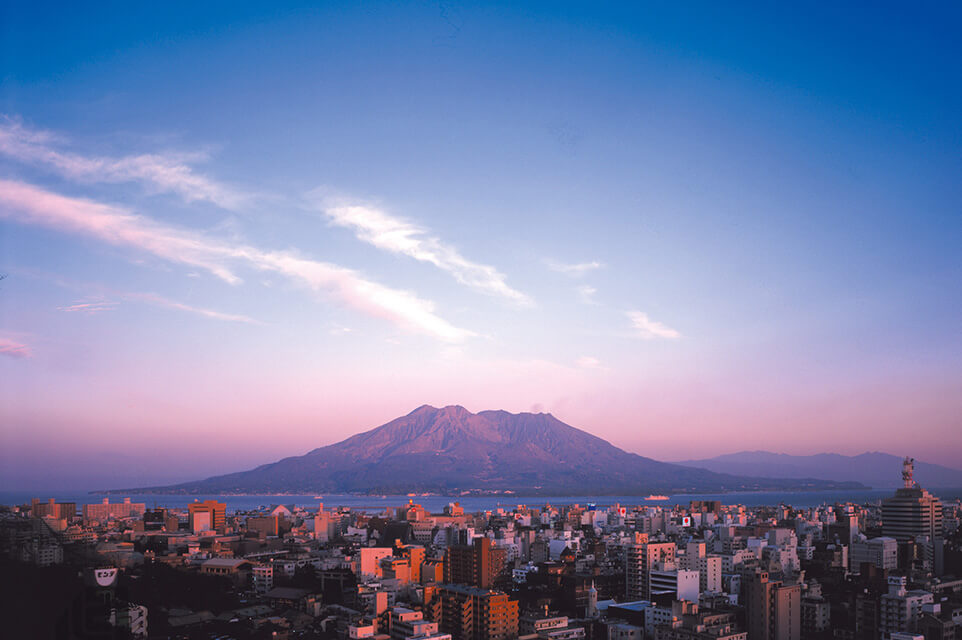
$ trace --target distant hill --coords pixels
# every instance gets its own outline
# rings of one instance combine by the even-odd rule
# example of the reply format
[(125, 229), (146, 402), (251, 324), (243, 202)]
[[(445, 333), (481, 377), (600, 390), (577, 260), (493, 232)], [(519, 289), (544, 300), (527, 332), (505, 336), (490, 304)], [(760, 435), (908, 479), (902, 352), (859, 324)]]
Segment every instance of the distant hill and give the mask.
[[(745, 451), (701, 460), (682, 461), (676, 464), (723, 473), (761, 477), (798, 478), (815, 477), (828, 480), (857, 482), (877, 488), (884, 488), (901, 486), (902, 457), (878, 452), (867, 452), (853, 457), (829, 453), (805, 456), (797, 456), (761, 451)], [(923, 487), (962, 488), (962, 470), (915, 460), (915, 480)]]
[(624, 451), (599, 438), (561, 422), (551, 414), (511, 413), (503, 411), (484, 411), (474, 414), (459, 406), (436, 408), (425, 405), (405, 416), (341, 442), (249, 470), (171, 486), (122, 490), (141, 493), (396, 493), (419, 492), (454, 493), (465, 490), (490, 491), (508, 490), (529, 495), (645, 495), (649, 493), (710, 492), (774, 489), (822, 489), (856, 485), (803, 479), (761, 479), (725, 474), (658, 461)]

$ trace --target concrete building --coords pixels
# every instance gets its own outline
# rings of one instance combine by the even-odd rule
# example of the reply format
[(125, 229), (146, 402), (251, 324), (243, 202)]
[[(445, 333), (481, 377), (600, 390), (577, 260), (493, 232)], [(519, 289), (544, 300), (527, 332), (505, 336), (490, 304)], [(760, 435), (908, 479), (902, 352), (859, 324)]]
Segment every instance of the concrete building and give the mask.
[(664, 570), (652, 569), (649, 574), (649, 581), (650, 597), (669, 594), (676, 600), (683, 600), (697, 603), (699, 598), (700, 583), (699, 572), (695, 571), (679, 569)]
[(393, 555), (393, 549), (389, 547), (361, 547), (355, 554), (353, 571), (359, 579), (366, 578), (383, 577), (380, 561)]
[(633, 625), (621, 622), (615, 622), (607, 624), (607, 640), (644, 640), (645, 635), (645, 631), (643, 627)]
[(891, 537), (880, 537), (860, 542), (853, 542), (849, 552), (850, 570), (854, 573), (859, 574), (862, 563), (868, 563), (880, 569), (895, 570), (898, 566), (898, 543), (896, 539)]
[(386, 580), (397, 580), (399, 584), (409, 584), (412, 580), (412, 569), (410, 560), (407, 558), (390, 556), (381, 559), (380, 564), (381, 575)]
[(100, 504), (89, 504), (83, 506), (83, 521), (86, 526), (94, 522), (105, 522), (111, 519), (133, 517), (142, 517), (146, 511), (146, 507), (145, 503), (132, 503), (130, 498), (124, 498), (122, 503), (110, 503), (108, 498), (104, 498)]
[(483, 589), (491, 588), (501, 583), (503, 573), (505, 568), (507, 552), (504, 548), (493, 547), (489, 538), (484, 537), (475, 539), (471, 545), (458, 545), (450, 546), (446, 549), (444, 564), (444, 582), (449, 583), (470, 585)]
[(698, 558), (697, 564), (695, 568), (699, 573), (700, 591), (702, 593), (708, 592), (717, 593), (722, 591), (722, 557), (715, 555), (709, 555)]
[(830, 603), (820, 596), (816, 597), (809, 597), (807, 596), (802, 598), (800, 606), (801, 624), (801, 631), (802, 637), (813, 637), (830, 629)]
[(31, 516), (35, 518), (52, 517), (58, 519), (65, 519), (68, 523), (76, 519), (77, 514), (76, 502), (57, 503), (54, 498), (50, 498), (45, 503), (34, 497), (31, 502)]
[(801, 586), (797, 584), (787, 585), (780, 581), (771, 581), (767, 572), (758, 570), (755, 574), (749, 577), (744, 584), (747, 632), (749, 640), (801, 640)]
[(256, 533), (262, 538), (278, 536), (280, 531), (280, 520), (278, 516), (253, 516), (245, 518), (245, 526), (248, 532)]
[(390, 635), (393, 640), (408, 640), (415, 637), (434, 636), (438, 635), (438, 623), (423, 619), (423, 612), (400, 607), (393, 607), (390, 612)]
[(544, 617), (527, 615), (519, 618), (519, 635), (524, 636), (538, 634), (542, 632), (567, 628), (569, 624), (569, 620), (567, 616)]
[(226, 504), (212, 500), (200, 502), (199, 501), (188, 504), (188, 526), (190, 531), (194, 533), (199, 533), (205, 531), (223, 531), (226, 523)]
[(630, 601), (651, 599), (650, 578), (650, 572), (654, 569), (671, 569), (675, 567), (676, 551), (676, 543), (646, 543), (630, 545), (626, 550), (626, 598)]
[(432, 617), (439, 625), (441, 632), (450, 634), (453, 640), (512, 640), (518, 636), (519, 608), (518, 601), (512, 600), (504, 592), (481, 589), (464, 585), (446, 584), (438, 587), (431, 605)]
[(903, 477), (904, 487), (897, 490), (894, 496), (883, 501), (882, 506), (882, 526), (883, 536), (894, 538), (900, 543), (912, 541), (926, 536), (930, 542), (927, 561), (937, 576), (942, 574), (943, 507), (939, 499), (920, 487), (913, 481), (914, 459), (906, 458), (903, 464)]
[(890, 576), (888, 580), (888, 593), (882, 595), (879, 601), (879, 630), (882, 640), (890, 640), (892, 634), (899, 632), (914, 632), (918, 630), (920, 620), (924, 612), (924, 605), (934, 603), (934, 597), (932, 593), (921, 590), (906, 590), (907, 580), (902, 576)]
[(252, 575), (253, 587), (256, 593), (263, 595), (273, 589), (274, 585), (274, 571), (272, 563), (265, 565), (261, 565), (253, 566), (251, 571)]
[(422, 565), (426, 556), (426, 551), (425, 547), (418, 545), (403, 545), (397, 549), (401, 557), (405, 558), (409, 561), (410, 567), (411, 581), (416, 582), (421, 582)]

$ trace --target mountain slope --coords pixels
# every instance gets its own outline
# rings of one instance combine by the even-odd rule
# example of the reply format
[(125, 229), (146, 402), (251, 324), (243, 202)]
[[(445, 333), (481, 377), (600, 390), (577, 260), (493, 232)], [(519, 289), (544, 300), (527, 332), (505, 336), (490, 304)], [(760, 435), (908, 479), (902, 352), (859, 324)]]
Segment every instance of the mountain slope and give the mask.
[[(868, 452), (855, 456), (847, 456), (836, 454), (820, 454), (805, 456), (795, 456), (764, 451), (745, 451), (707, 459), (683, 461), (676, 464), (706, 469), (720, 473), (731, 473), (762, 477), (798, 478), (815, 477), (829, 480), (858, 482), (877, 488), (901, 486), (902, 457), (878, 452)], [(915, 466), (915, 479), (924, 487), (962, 487), (962, 470), (916, 461)]]
[(525, 494), (626, 495), (654, 492), (697, 492), (797, 488), (825, 488), (839, 485), (820, 481), (757, 479), (735, 476), (661, 462), (624, 451), (599, 438), (561, 422), (549, 414), (513, 414), (503, 411), (484, 411), (474, 414), (457, 405), (439, 409), (425, 405), (405, 416), (341, 442), (249, 470), (178, 485), (135, 490), (140, 492), (217, 493), (387, 493), (513, 490)]

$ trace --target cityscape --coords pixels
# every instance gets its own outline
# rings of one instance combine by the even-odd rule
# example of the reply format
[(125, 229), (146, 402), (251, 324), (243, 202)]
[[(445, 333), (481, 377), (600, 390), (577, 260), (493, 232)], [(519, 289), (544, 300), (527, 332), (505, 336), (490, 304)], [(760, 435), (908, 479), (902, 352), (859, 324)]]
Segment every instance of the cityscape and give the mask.
[(962, 640), (962, 5), (958, 3), (479, 2), (472, 0), (80, 3), (0, 2), (0, 640)]
[(434, 513), (424, 508), (416, 495), (383, 508), (282, 504), (229, 510), (226, 501), (194, 498), (183, 507), (157, 507), (128, 497), (81, 504), (38, 499), (4, 509), (0, 523), (5, 561), (5, 605), (16, 603), (4, 621), (10, 637), (173, 638), (319, 638), (349, 640), (622, 640), (872, 639), (951, 638), (962, 617), (962, 501), (944, 502), (914, 481), (914, 460), (904, 459), (900, 487), (876, 503), (846, 502), (797, 509), (786, 503), (749, 507), (718, 499), (666, 504), (667, 496), (650, 495), (634, 504), (522, 504), (468, 512), (456, 498)]

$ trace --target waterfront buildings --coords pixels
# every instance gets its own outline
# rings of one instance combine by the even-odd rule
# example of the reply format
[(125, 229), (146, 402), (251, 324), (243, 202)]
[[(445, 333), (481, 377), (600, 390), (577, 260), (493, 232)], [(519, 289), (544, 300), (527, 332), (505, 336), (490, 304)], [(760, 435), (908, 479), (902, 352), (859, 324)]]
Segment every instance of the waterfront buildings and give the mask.
[(110, 503), (108, 498), (103, 498), (102, 503), (83, 505), (83, 520), (86, 525), (95, 522), (103, 522), (115, 518), (121, 518), (138, 517), (143, 516), (146, 510), (146, 503), (132, 503), (130, 498), (124, 498), (122, 503)]

